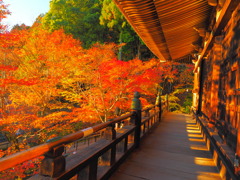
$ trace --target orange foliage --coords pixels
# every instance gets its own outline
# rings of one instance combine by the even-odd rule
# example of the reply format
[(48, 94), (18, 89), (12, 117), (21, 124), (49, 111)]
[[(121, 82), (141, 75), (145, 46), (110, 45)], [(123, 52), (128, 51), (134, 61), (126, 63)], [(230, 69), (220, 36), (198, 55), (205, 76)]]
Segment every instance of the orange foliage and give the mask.
[(175, 77), (175, 72), (171, 73), (171, 67), (169, 64), (165, 65), (160, 64), (158, 60), (154, 59), (146, 62), (136, 59), (126, 62), (117, 60), (116, 53), (118, 47), (114, 44), (107, 44), (103, 45), (97, 44), (87, 50), (82, 49), (80, 42), (65, 34), (63, 30), (55, 31), (51, 33), (41, 28), (41, 25), (35, 24), (33, 28), (28, 29), (16, 30), (7, 34), (1, 34), (2, 41), (0, 53), (5, 57), (1, 59), (0, 71), (2, 72), (0, 76), (1, 107), (2, 119), (0, 119), (0, 129), (8, 138), (12, 145), (8, 150), (4, 152), (7, 155), (15, 152), (43, 142), (53, 137), (66, 135), (82, 128), (88, 122), (92, 123), (103, 122), (110, 118), (117, 116), (129, 110), (134, 91), (138, 91), (143, 95), (141, 98), (143, 106), (152, 103), (147, 100), (149, 96), (154, 97), (157, 93), (157, 88), (165, 75)]
[(4, 18), (6, 18), (7, 15), (10, 14), (10, 13), (7, 8), (7, 6), (8, 5), (4, 4), (3, 0), (0, 0), (0, 32), (4, 31), (6, 27), (7, 26), (2, 25), (1, 23)]
[[(163, 68), (156, 59), (147, 62), (143, 62), (137, 59), (126, 62), (117, 60), (116, 56), (117, 46), (112, 44), (101, 45), (97, 44), (88, 50), (81, 49), (81, 43), (70, 36), (65, 34), (63, 30), (55, 31), (51, 33), (41, 28), (41, 25), (36, 25), (29, 29), (15, 30), (9, 34), (4, 35), (7, 40), (3, 47), (7, 60), (8, 65), (5, 58), (5, 65), (0, 66), (6, 72), (5, 77), (1, 77), (1, 87), (4, 87), (5, 97), (10, 102), (5, 107), (11, 109), (12, 114), (9, 113), (10, 118), (17, 114), (19, 118), (15, 117), (15, 121), (21, 124), (21, 116), (16, 111), (19, 107), (24, 106), (31, 109), (28, 115), (35, 114), (35, 119), (31, 120), (31, 126), (39, 131), (48, 129), (50, 131), (57, 127), (62, 128), (63, 123), (65, 125), (80, 121), (83, 122), (93, 122), (104, 121), (117, 115), (116, 110), (120, 109), (121, 113), (128, 111), (134, 91), (138, 91), (144, 95), (153, 96), (156, 94), (156, 88), (162, 80), (162, 75), (169, 72), (169, 68)], [(148, 104), (148, 100), (143, 103)], [(2, 109), (3, 113), (7, 109)], [(11, 48), (11, 52), (7, 51)]]
[[(0, 33), (0, 131), (7, 137), (11, 144), (11, 147), (4, 151), (0, 150), (0, 157), (14, 153), (23, 150), (57, 136), (62, 136), (83, 128), (91, 123), (104, 122), (108, 119), (129, 111), (134, 92), (139, 91), (142, 95), (141, 99), (143, 106), (150, 104), (148, 97), (155, 97), (157, 93), (157, 88), (166, 76), (173, 79), (178, 73), (178, 69), (172, 69), (172, 64), (168, 63), (161, 64), (158, 60), (154, 59), (144, 62), (138, 59), (134, 59), (127, 62), (118, 60), (116, 54), (119, 47), (114, 44), (95, 44), (92, 48), (85, 50), (81, 47), (81, 43), (69, 35), (65, 34), (63, 30), (58, 30), (51, 33), (43, 29), (40, 24), (36, 23), (30, 29), (24, 28), (16, 29), (11, 32)], [(35, 170), (39, 163), (39, 159), (24, 163), (4, 173), (0, 178), (17, 176), (22, 177), (36, 173)], [(0, 0), (0, 22), (9, 13), (6, 8)], [(0, 25), (0, 32), (4, 27)]]

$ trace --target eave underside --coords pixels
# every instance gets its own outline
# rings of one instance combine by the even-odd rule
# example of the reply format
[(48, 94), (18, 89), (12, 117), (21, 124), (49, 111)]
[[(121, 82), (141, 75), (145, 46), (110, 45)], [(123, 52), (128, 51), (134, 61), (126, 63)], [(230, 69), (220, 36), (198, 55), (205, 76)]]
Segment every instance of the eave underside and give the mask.
[(208, 4), (206, 0), (137, 0), (114, 0), (116, 4), (119, 8), (125, 17), (140, 37), (148, 47), (159, 59), (168, 60), (175, 60), (183, 58), (190, 55), (194, 50), (194, 46), (191, 44), (198, 41), (200, 37), (198, 33), (194, 28), (206, 28), (207, 26), (211, 8)]

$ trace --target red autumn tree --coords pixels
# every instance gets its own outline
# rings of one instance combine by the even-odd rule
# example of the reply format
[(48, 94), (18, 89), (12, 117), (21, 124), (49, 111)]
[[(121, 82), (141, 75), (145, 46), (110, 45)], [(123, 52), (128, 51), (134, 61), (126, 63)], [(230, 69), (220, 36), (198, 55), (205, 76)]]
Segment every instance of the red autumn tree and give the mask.
[[(104, 122), (108, 119), (120, 114), (119, 111), (124, 112), (129, 110), (131, 101), (134, 91), (138, 91), (144, 95), (150, 95), (157, 94), (156, 90), (158, 85), (162, 79), (162, 74), (161, 70), (162, 68), (157, 60), (152, 60), (147, 62), (143, 62), (137, 59), (126, 62), (117, 60), (115, 52), (116, 47), (114, 44), (102, 45), (97, 44), (92, 48), (87, 51), (85, 55), (78, 59), (74, 68), (76, 72), (72, 79), (70, 76), (67, 81), (62, 81), (61, 83), (63, 87), (61, 94), (66, 99), (72, 102), (79, 104), (80, 108), (74, 109), (75, 115), (75, 119), (87, 121), (100, 121)], [(148, 104), (146, 100), (142, 99), (144, 104)]]
[(5, 17), (6, 19), (6, 16), (10, 14), (10, 13), (7, 8), (7, 6), (8, 5), (4, 4), (3, 0), (0, 0), (0, 33), (3, 33), (5, 31), (6, 27), (6, 26), (2, 24), (2, 21)]
[[(16, 124), (24, 124), (20, 122), (21, 117), (27, 119), (31, 119), (31, 122), (28, 122), (31, 128), (27, 129), (20, 129), (24, 131), (25, 137), (30, 134), (33, 129), (38, 133), (39, 142), (46, 140), (48, 136), (42, 134), (41, 131), (48, 129), (48, 133), (58, 124), (60, 120), (65, 122), (65, 118), (59, 118), (59, 113), (52, 113), (52, 110), (64, 108), (68, 107), (72, 108), (70, 104), (64, 104), (58, 101), (59, 92), (59, 83), (61, 79), (65, 79), (71, 71), (71, 65), (73, 60), (78, 57), (82, 50), (79, 42), (75, 40), (70, 36), (63, 34), (65, 33), (61, 30), (50, 33), (44, 30), (39, 26), (35, 26), (34, 28), (17, 30), (12, 31), (9, 35), (11, 38), (14, 35), (19, 38), (12, 41), (5, 41), (9, 44), (18, 44), (15, 46), (11, 46), (11, 52), (7, 52), (7, 55), (12, 54), (10, 60), (12, 64), (16, 64), (18, 68), (14, 72), (12, 75), (12, 79), (16, 83), (10, 83), (12, 88), (8, 88), (8, 100), (11, 102), (9, 106), (14, 107), (18, 112), (22, 111), (18, 113), (19, 121), (15, 118)], [(11, 126), (14, 133), (14, 123), (10, 121), (4, 121), (4, 127)], [(52, 117), (56, 114), (56, 118), (43, 118), (50, 113)], [(20, 125), (15, 129), (15, 132), (19, 130)], [(32, 117), (26, 118), (27, 115)]]
[[(150, 95), (154, 97), (158, 93), (155, 91), (166, 75), (170, 77), (174, 78), (176, 74), (170, 72), (172, 66), (166, 65), (162, 65), (155, 59), (147, 62), (143, 62), (137, 59), (126, 62), (120, 61), (116, 58), (117, 47), (113, 44), (101, 45), (97, 44), (88, 50), (82, 50), (80, 42), (65, 34), (63, 30), (55, 31), (51, 33), (41, 28), (41, 24), (35, 23), (33, 28), (24, 28), (16, 29), (9, 33), (2, 33), (0, 37), (1, 73), (0, 78), (1, 112), (0, 129), (8, 138), (11, 143), (11, 147), (1, 155), (4, 156), (43, 142), (55, 136), (60, 136), (71, 133), (75, 130), (76, 124), (80, 122), (103, 122), (110, 118), (117, 116), (129, 110), (134, 91), (139, 91), (143, 96), (142, 101), (143, 105), (149, 104), (146, 97)], [(25, 170), (30, 166), (35, 166), (31, 163), (16, 167), (26, 176)], [(1, 19), (8, 13), (5, 6), (1, 6)], [(10, 170), (7, 175), (13, 174)], [(20, 173), (15, 176), (22, 176)]]

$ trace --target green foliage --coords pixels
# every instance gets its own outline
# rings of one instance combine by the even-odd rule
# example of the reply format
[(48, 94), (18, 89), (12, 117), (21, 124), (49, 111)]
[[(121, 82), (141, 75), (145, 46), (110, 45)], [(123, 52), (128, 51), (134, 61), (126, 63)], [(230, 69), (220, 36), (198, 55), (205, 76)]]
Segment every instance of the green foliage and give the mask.
[(126, 21), (121, 13), (118, 9), (115, 4), (112, 0), (103, 0), (103, 4), (101, 12), (100, 20), (100, 24), (103, 25), (107, 25), (110, 29), (116, 27), (117, 27), (118, 30), (121, 31), (122, 27), (123, 29), (126, 24)]
[(174, 112), (176, 112), (181, 111), (181, 107), (178, 103), (172, 102), (170, 103), (169, 104), (169, 111)]
[[(110, 31), (113, 31), (119, 37), (115, 43), (120, 43), (120, 44), (124, 43), (126, 45), (119, 49), (119, 59), (122, 60), (129, 60), (135, 58), (136, 56), (140, 59), (142, 59), (141, 55), (141, 48), (142, 46), (146, 47), (135, 32), (128, 23), (125, 19), (121, 12), (118, 9), (115, 4), (112, 0), (103, 0), (103, 2), (100, 19), (100, 24), (108, 27)], [(147, 49), (149, 48), (145, 48), (148, 50), (148, 54), (153, 54)]]
[(108, 32), (106, 27), (100, 25), (99, 19), (101, 11), (101, 2), (97, 0), (52, 0), (50, 3), (50, 9), (48, 13), (44, 17), (42, 21), (45, 28), (52, 31), (59, 29), (64, 29), (66, 33), (71, 34), (77, 39), (81, 40), (85, 48), (89, 48), (93, 44), (97, 42), (102, 42), (102, 43), (106, 41), (108, 36)]
[(193, 96), (192, 98), (192, 93), (188, 93), (187, 98), (186, 96), (185, 100), (183, 104), (183, 109), (184, 107), (183, 112), (189, 114), (191, 110), (192, 102)]
[(50, 9), (48, 13), (42, 18), (43, 27), (51, 32), (55, 30), (62, 29), (68, 34), (72, 34), (74, 38), (80, 40), (84, 48), (90, 48), (93, 44), (98, 43), (112, 42), (122, 44), (122, 43), (126, 45), (122, 47), (122, 45), (119, 48), (119, 59), (124, 60), (129, 60), (135, 58), (136, 56), (140, 59), (142, 59), (141, 54), (141, 48), (142, 46), (145, 54), (149, 54), (149, 58), (153, 57), (152, 53), (148, 49), (139, 38), (138, 36), (127, 22), (112, 0), (52, 0), (50, 3)]
[(172, 93), (168, 95), (169, 105), (169, 110), (172, 111), (178, 111), (180, 112), (189, 114), (191, 109), (192, 103), (192, 93), (190, 92), (185, 92), (188, 90), (183, 88), (184, 89), (177, 89)]
[[(171, 72), (177, 76), (177, 78), (174, 78), (170, 76), (168, 77), (165, 76), (165, 81), (159, 85), (162, 86), (163, 92), (162, 90), (163, 95), (164, 95), (168, 96), (169, 104), (169, 110), (172, 111), (177, 111), (185, 113), (190, 113), (190, 111), (192, 104), (192, 94), (190, 90), (192, 88), (193, 84), (192, 85), (193, 79), (193, 72), (192, 74), (193, 69), (193, 65), (189, 65), (176, 63), (174, 65), (172, 62), (171, 68)], [(168, 91), (167, 90), (167, 89), (172, 89)]]
[(181, 100), (175, 95), (180, 92), (177, 90), (173, 92), (173, 93), (165, 95), (166, 101), (168, 98), (169, 104), (169, 109), (171, 112), (175, 111), (179, 111), (181, 108), (181, 106), (177, 103)]

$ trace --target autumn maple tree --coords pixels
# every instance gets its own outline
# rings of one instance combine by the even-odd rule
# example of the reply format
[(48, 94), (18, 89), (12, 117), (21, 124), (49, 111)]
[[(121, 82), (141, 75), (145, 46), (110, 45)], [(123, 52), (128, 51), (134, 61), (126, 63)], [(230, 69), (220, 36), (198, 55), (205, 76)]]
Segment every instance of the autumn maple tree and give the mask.
[[(38, 139), (37, 144), (45, 141), (54, 135), (64, 135), (73, 132), (74, 124), (80, 122), (89, 123), (103, 122), (129, 110), (132, 97), (134, 91), (138, 91), (146, 97), (150, 96), (154, 97), (157, 93), (156, 89), (166, 76), (173, 78), (175, 77), (176, 72), (171, 70), (172, 67), (170, 63), (161, 64), (156, 58), (146, 62), (136, 59), (127, 62), (118, 60), (116, 56), (117, 52), (118, 46), (114, 44), (96, 44), (91, 48), (86, 50), (81, 47), (81, 43), (70, 35), (66, 35), (63, 30), (59, 30), (52, 32), (43, 29), (40, 23), (33, 26), (34, 27), (17, 29), (5, 35), (6, 40), (2, 47), (1, 53), (5, 54), (5, 58), (2, 61), (2, 71), (4, 75), (1, 80), (4, 101), (2, 101), (2, 115), (9, 119), (1, 122), (3, 127), (6, 128), (4, 132), (12, 132), (13, 139), (19, 139), (15, 136), (23, 137), (27, 139), (34, 137)], [(148, 100), (142, 98), (143, 104), (149, 104)], [(65, 134), (60, 130), (65, 126)], [(8, 112), (7, 117), (3, 114)], [(31, 126), (24, 126), (28, 124)]]
[(2, 21), (5, 17), (6, 19), (6, 16), (10, 14), (10, 13), (7, 8), (8, 4), (7, 6), (3, 1), (4, 0), (0, 0), (0, 33), (2, 33), (6, 30), (6, 26), (2, 24)]
[(120, 109), (123, 113), (129, 110), (131, 99), (134, 91), (138, 91), (147, 94), (147, 92), (156, 93), (147, 90), (152, 86), (155, 86), (159, 80), (157, 70), (153, 68), (153, 64), (156, 65), (156, 63), (148, 62), (143, 63), (142, 61), (136, 59), (128, 62), (117, 60), (115, 51), (117, 48), (115, 44), (101, 45), (97, 44), (93, 47), (85, 52), (87, 54), (83, 56), (76, 65), (75, 76), (69, 81), (62, 82), (63, 90), (61, 93), (67, 100), (75, 102), (80, 106), (78, 109), (78, 118), (87, 120), (87, 116), (91, 116), (95, 121), (101, 120), (103, 123), (108, 119), (114, 117), (116, 111), (116, 109)]
[[(70, 35), (65, 33), (62, 29), (50, 32), (43, 28), (41, 24), (41, 16), (39, 20), (30, 28), (23, 26), (14, 29), (10, 32), (5, 31), (0, 33), (0, 130), (3, 135), (7, 137), (10, 144), (9, 148), (0, 152), (0, 156), (5, 156), (28, 148), (44, 142), (57, 136), (63, 136), (74, 132), (82, 128), (106, 121), (129, 111), (132, 98), (135, 91), (140, 92), (143, 106), (153, 103), (152, 99), (156, 98), (157, 92), (166, 77), (173, 79), (179, 74), (177, 69), (173, 69), (172, 63), (161, 63), (156, 59), (152, 59), (144, 62), (138, 59), (134, 59), (129, 61), (120, 61), (117, 57), (117, 53), (120, 46), (112, 43), (101, 44), (97, 43), (88, 49), (83, 49), (81, 42), (75, 39)], [(26, 172), (28, 167), (33, 167), (37, 164), (40, 164), (38, 160), (15, 167), (18, 169), (22, 169), (22, 173), (26, 176), (35, 172), (34, 167), (31, 173)], [(0, 21), (9, 13), (1, 0)], [(187, 73), (181, 77), (186, 77), (184, 81), (188, 81)], [(10, 170), (6, 175), (13, 174)], [(14, 174), (17, 176), (25, 176), (20, 174)], [(0, 26), (2, 31), (4, 26)]]
[[(89, 50), (83, 50), (79, 41), (77, 41), (70, 36), (65, 34), (62, 30), (55, 31), (51, 33), (41, 28), (40, 25), (30, 29), (25, 29), (15, 30), (4, 35), (5, 40), (2, 44), (0, 53), (4, 55), (1, 61), (1, 96), (2, 100), (1, 113), (1, 131), (8, 139), (11, 145), (1, 156), (5, 156), (43, 142), (52, 137), (72, 133), (76, 124), (79, 122), (93, 122), (106, 121), (106, 119), (114, 116), (113, 113), (117, 107), (125, 112), (130, 101), (133, 91), (140, 90), (145, 93), (146, 87), (152, 85), (146, 82), (154, 76), (154, 71), (150, 72), (151, 67), (138, 60), (123, 62), (116, 59), (116, 46), (112, 44), (106, 45), (97, 44)], [(24, 169), (22, 165), (18, 169)]]

